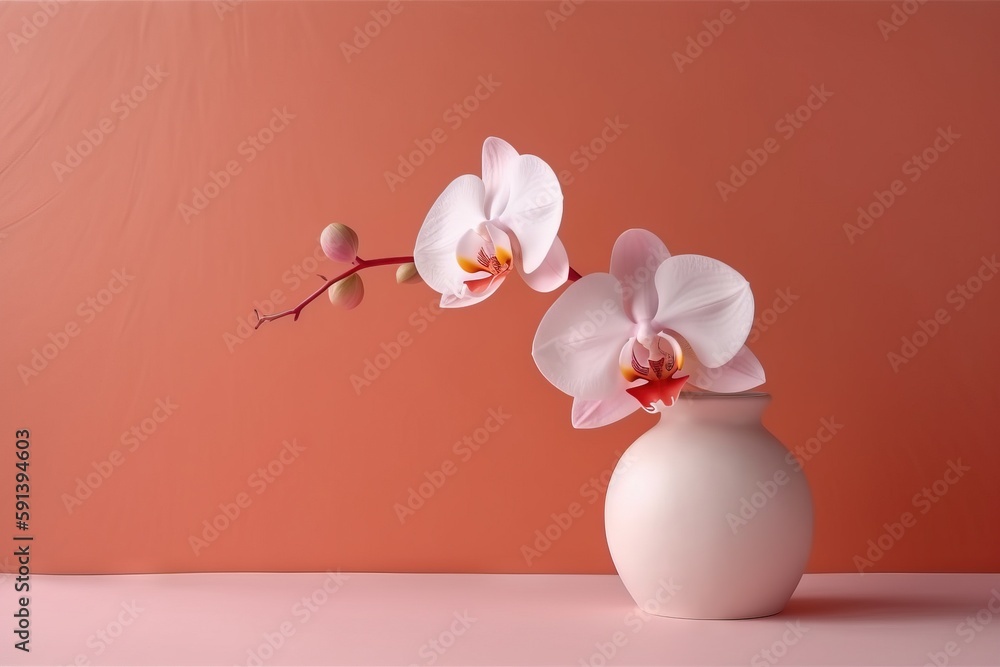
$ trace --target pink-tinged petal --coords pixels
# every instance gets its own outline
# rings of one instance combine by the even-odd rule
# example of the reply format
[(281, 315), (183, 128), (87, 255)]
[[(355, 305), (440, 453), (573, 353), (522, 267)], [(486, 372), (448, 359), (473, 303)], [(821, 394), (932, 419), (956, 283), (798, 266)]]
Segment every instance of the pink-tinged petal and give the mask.
[(493, 245), (494, 252), (501, 266), (512, 262), (514, 255), (513, 249), (514, 245), (512, 240), (509, 235), (495, 224), (487, 221), (484, 225), (485, 232)]
[(563, 198), (559, 182), (553, 170), (541, 159), (531, 155), (520, 155), (510, 169), (510, 196), (506, 206), (496, 219), (503, 223), (504, 227), (516, 237), (520, 249), (524, 270), (529, 273), (534, 272), (546, 258), (555, 239), (561, 222), (563, 207)]
[(689, 360), (685, 362), (684, 371), (690, 371), (690, 384), (705, 390), (722, 393), (734, 393), (750, 390), (764, 383), (766, 379), (764, 371), (759, 361), (747, 346), (743, 346), (739, 351), (728, 363), (716, 368), (706, 368), (695, 360)]
[(496, 275), (489, 274), (483, 277), (467, 281), (466, 286), (469, 294), (476, 296), (482, 295), (488, 291), (495, 291), (497, 286), (494, 286)]
[(637, 364), (641, 366), (643, 361), (648, 358), (648, 352), (644, 353), (642, 346), (637, 346), (641, 349), (636, 350), (636, 338), (632, 336), (623, 347), (619, 356), (619, 368), (624, 378), (629, 382), (633, 382), (644, 377), (645, 373), (641, 373), (642, 368), (636, 368)]
[(486, 240), (477, 231), (470, 229), (464, 233), (458, 241), (456, 253), (456, 259), (460, 267), (468, 274), (476, 274), (487, 271), (488, 262), (485, 266), (481, 260)]
[(585, 276), (574, 283), (556, 300), (541, 320), (533, 342), (532, 355), (539, 370), (555, 387), (572, 396), (585, 399), (601, 399), (620, 389), (623, 380), (618, 363), (622, 346), (633, 334), (634, 325), (625, 315), (620, 298), (618, 280), (609, 274), (596, 273)]
[(548, 254), (539, 267), (530, 273), (525, 273), (521, 262), (517, 262), (517, 268), (522, 277), (529, 287), (539, 292), (551, 292), (565, 283), (568, 277), (569, 267), (568, 255), (563, 244), (557, 237), (554, 241)]
[(448, 186), (431, 207), (417, 236), (414, 252), (414, 260), (418, 271), (423, 280), (435, 290), (443, 294), (457, 294), (469, 274), (457, 263), (456, 252), (460, 239), (484, 221), (484, 185), (480, 177), (465, 175), (457, 178)]
[(589, 400), (578, 398), (574, 399), (572, 409), (572, 424), (574, 428), (583, 429), (598, 428), (618, 421), (628, 416), (640, 408), (640, 403), (623, 389), (603, 399)]
[(475, 293), (465, 284), (459, 292), (451, 294), (443, 294), (440, 303), (440, 307), (445, 308), (458, 308), (465, 307), (477, 304), (484, 300), (496, 292), (505, 279), (505, 276), (487, 276), (485, 286), (479, 293)]
[(509, 176), (510, 168), (519, 155), (515, 149), (507, 142), (496, 137), (489, 137), (484, 141), (482, 157), (482, 178), (485, 184), (485, 211), (488, 219), (494, 219), (503, 209), (506, 205), (509, 197)]
[(658, 308), (658, 300), (654, 280), (657, 269), (663, 261), (670, 257), (670, 253), (660, 239), (649, 231), (641, 229), (629, 229), (619, 236), (613, 248), (611, 264), (611, 273), (623, 284), (623, 298), (626, 310), (635, 322), (640, 322), (652, 320)]
[(754, 303), (749, 284), (740, 274), (722, 262), (700, 255), (678, 255), (665, 260), (656, 272), (655, 281), (659, 304), (654, 323), (662, 329), (674, 330), (687, 340), (703, 365), (712, 368), (723, 365), (737, 353), (743, 345), (752, 327)]

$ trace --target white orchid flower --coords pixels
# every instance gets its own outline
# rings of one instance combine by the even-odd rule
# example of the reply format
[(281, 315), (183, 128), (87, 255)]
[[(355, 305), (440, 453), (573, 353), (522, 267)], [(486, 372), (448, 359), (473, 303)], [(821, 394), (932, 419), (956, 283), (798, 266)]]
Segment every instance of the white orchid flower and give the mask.
[(553, 170), (537, 156), (519, 154), (505, 141), (491, 136), (483, 143), (482, 176), (462, 175), (449, 184), (430, 209), (416, 239), (414, 260), (421, 278), (442, 296), (441, 307), (461, 307), (480, 302), (494, 293), (514, 268), (535, 291), (549, 292), (567, 282), (569, 263), (565, 248), (557, 236), (562, 216), (563, 200), (559, 182)]
[(703, 389), (726, 393), (744, 391), (765, 382), (761, 364), (744, 344), (752, 326), (754, 303), (749, 284), (740, 274), (720, 261), (697, 255), (671, 256), (662, 242), (650, 232), (634, 228), (621, 234), (613, 249), (610, 273), (589, 274), (576, 281), (558, 298), (541, 321), (533, 343), (533, 357), (541, 373), (557, 388), (573, 397), (572, 422), (576, 428), (594, 428), (618, 421), (641, 407), (652, 413), (672, 404), (685, 382)]

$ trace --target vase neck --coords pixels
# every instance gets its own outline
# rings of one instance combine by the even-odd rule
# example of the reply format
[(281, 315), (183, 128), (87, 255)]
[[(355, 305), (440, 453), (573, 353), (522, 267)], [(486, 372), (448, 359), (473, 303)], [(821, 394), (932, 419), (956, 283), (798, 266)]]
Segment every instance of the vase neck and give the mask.
[(666, 424), (695, 421), (701, 423), (708, 423), (734, 425), (747, 425), (760, 424), (763, 412), (771, 400), (770, 395), (765, 393), (718, 394), (701, 393), (682, 393), (672, 407), (662, 411), (661, 422)]

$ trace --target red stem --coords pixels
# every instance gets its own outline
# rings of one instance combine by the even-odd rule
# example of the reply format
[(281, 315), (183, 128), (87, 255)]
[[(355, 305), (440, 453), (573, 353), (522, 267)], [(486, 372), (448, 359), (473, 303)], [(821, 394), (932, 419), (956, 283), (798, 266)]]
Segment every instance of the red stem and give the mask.
[(323, 286), (318, 289), (294, 308), (274, 314), (262, 315), (255, 309), (258, 320), (254, 328), (257, 329), (264, 322), (278, 319), (291, 315), (293, 316), (293, 321), (297, 320), (301, 312), (307, 305), (320, 296), (335, 283), (348, 277), (364, 269), (379, 266), (405, 263), (414, 261), (413, 256), (401, 256), (397, 257), (380, 258), (372, 260), (364, 260), (359, 257), (355, 258), (355, 264), (352, 268), (337, 276), (326, 281)]
[[(364, 269), (378, 266), (400, 264), (414, 261), (413, 256), (401, 256), (397, 257), (380, 258), (372, 260), (366, 260), (356, 257), (355, 264), (352, 268), (333, 278), (328, 280), (318, 289), (292, 309), (273, 314), (261, 315), (255, 308), (254, 312), (258, 319), (254, 328), (258, 329), (263, 322), (275, 320), (291, 315), (296, 322), (301, 312), (307, 305), (320, 296), (335, 283), (348, 277)], [(583, 276), (571, 267), (569, 267), (568, 282), (576, 281)]]

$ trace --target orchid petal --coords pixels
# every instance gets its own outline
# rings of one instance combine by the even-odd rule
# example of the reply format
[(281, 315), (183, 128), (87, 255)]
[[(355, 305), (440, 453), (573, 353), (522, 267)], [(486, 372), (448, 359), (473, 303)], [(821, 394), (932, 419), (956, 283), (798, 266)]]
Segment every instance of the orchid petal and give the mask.
[(743, 346), (735, 356), (727, 363), (717, 368), (706, 368), (696, 360), (686, 359), (683, 371), (689, 371), (690, 379), (690, 384), (705, 390), (722, 393), (735, 393), (750, 390), (764, 383), (766, 379), (764, 371), (759, 361), (747, 346)]
[(474, 296), (482, 295), (488, 291), (495, 291), (496, 287), (494, 283), (497, 276), (491, 274), (487, 274), (482, 277), (466, 281), (467, 293)]
[(484, 228), (494, 247), (494, 253), (498, 260), (501, 266), (509, 263), (513, 260), (514, 254), (513, 250), (514, 244), (511, 238), (505, 231), (495, 224), (490, 222), (485, 222)]
[(670, 257), (670, 253), (660, 239), (650, 232), (642, 229), (629, 229), (619, 236), (613, 248), (610, 272), (623, 284), (623, 299), (626, 311), (634, 322), (650, 321), (656, 315), (658, 300), (654, 279), (657, 269), (663, 261)]
[(506, 206), (496, 219), (517, 238), (525, 272), (532, 273), (544, 262), (557, 235), (563, 212), (563, 199), (559, 182), (553, 170), (540, 158), (530, 155), (521, 155), (512, 165), (509, 173), (510, 185), (510, 195)]
[(476, 228), (484, 219), (484, 205), (485, 187), (481, 179), (472, 175), (463, 175), (451, 182), (431, 207), (417, 236), (414, 252), (414, 261), (423, 280), (436, 291), (443, 294), (457, 294), (468, 276), (456, 260), (456, 249), (460, 240), (468, 231)]
[(568, 277), (569, 267), (568, 256), (564, 246), (558, 237), (556, 237), (547, 255), (541, 264), (533, 272), (527, 273), (523, 270), (523, 263), (518, 260), (517, 265), (518, 270), (527, 285), (534, 290), (540, 292), (551, 292), (565, 283)]
[(648, 351), (643, 355), (644, 349), (641, 345), (637, 347), (641, 348), (636, 352), (636, 338), (632, 336), (623, 347), (619, 355), (619, 369), (624, 379), (630, 383), (643, 378), (645, 374), (640, 375), (639, 371), (634, 367), (637, 362), (640, 366), (644, 361), (643, 356), (648, 362)]
[(493, 294), (498, 289), (505, 279), (505, 276), (487, 276), (484, 280), (489, 280), (484, 289), (478, 293), (474, 293), (467, 285), (463, 285), (461, 290), (456, 293), (443, 294), (440, 301), (440, 307), (445, 308), (459, 308), (474, 305), (484, 300)]
[(700, 255), (679, 255), (665, 260), (656, 272), (655, 283), (659, 300), (655, 321), (660, 328), (674, 330), (687, 340), (703, 365), (712, 368), (720, 366), (733, 358), (743, 345), (752, 327), (754, 303), (749, 284), (739, 273), (722, 262)]
[[(468, 274), (473, 274), (486, 273), (486, 276), (491, 275), (479, 259), (484, 249), (485, 240), (481, 234), (474, 230), (470, 229), (464, 233), (458, 241), (457, 245), (456, 258), (460, 267)], [(469, 279), (467, 275), (466, 280)]]
[(598, 428), (618, 421), (628, 416), (640, 408), (640, 403), (632, 396), (623, 390), (601, 399), (590, 400), (578, 398), (574, 399), (572, 409), (572, 424), (574, 428), (583, 429)]
[(572, 396), (585, 399), (601, 399), (620, 389), (623, 378), (619, 368), (619, 356), (623, 342), (633, 335), (634, 324), (626, 317), (620, 298), (620, 283), (610, 274), (597, 273), (585, 276), (574, 283), (556, 300), (541, 320), (533, 342), (532, 355), (540, 371), (555, 387)]
[(484, 211), (489, 219), (495, 219), (507, 204), (510, 189), (509, 180), (509, 171), (514, 162), (519, 156), (516, 150), (507, 142), (496, 137), (489, 137), (484, 141), (482, 156), (482, 178), (485, 184), (485, 206)]

